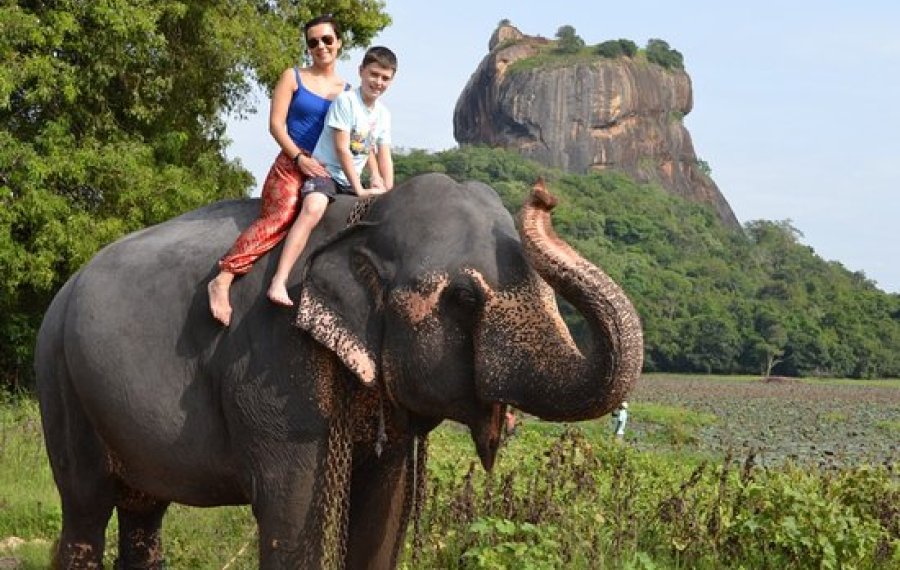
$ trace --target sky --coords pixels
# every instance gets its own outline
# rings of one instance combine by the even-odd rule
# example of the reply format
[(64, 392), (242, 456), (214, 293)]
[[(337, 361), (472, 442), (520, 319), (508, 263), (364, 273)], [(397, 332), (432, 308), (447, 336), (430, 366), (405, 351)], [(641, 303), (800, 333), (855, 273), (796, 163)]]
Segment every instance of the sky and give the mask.
[[(752, 220), (789, 220), (819, 256), (863, 273), (884, 291), (900, 293), (900, 3), (895, 0), (817, 0), (726, 2), (720, 0), (542, 1), (457, 0), (453, 1), (386, 0), (386, 10), (394, 21), (373, 42), (395, 50), (399, 63), (395, 81), (382, 99), (393, 113), (393, 146), (437, 151), (456, 147), (452, 121), (456, 101), (473, 72), (488, 52), (488, 40), (500, 21), (506, 18), (524, 34), (554, 38), (559, 27), (570, 24), (588, 45), (625, 37), (644, 47), (650, 38), (663, 39), (682, 54), (693, 85), (694, 108), (684, 119), (698, 157), (709, 164), (714, 180), (742, 223)], [(278, 148), (267, 131), (268, 99), (261, 94), (255, 104), (261, 111), (247, 119), (229, 121), (229, 156), (236, 157), (255, 175), (258, 191)], [(338, 68), (343, 77), (357, 86), (362, 50), (352, 50)]]

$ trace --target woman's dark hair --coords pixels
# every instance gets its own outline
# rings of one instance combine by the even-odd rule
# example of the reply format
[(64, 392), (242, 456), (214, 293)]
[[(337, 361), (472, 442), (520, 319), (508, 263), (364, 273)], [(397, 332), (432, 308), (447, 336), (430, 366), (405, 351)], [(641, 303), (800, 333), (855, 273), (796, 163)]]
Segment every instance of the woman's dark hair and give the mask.
[(304, 40), (307, 40), (309, 29), (320, 24), (330, 24), (334, 31), (337, 38), (341, 40), (341, 30), (339, 25), (332, 14), (324, 14), (326, 15), (319, 16), (310, 20), (304, 24)]

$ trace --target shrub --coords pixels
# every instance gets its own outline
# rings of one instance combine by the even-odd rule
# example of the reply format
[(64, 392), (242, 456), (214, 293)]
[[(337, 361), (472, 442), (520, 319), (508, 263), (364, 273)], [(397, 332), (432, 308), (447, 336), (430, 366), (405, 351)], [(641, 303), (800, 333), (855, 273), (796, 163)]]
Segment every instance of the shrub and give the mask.
[(576, 53), (584, 47), (585, 43), (583, 39), (576, 34), (574, 27), (568, 25), (564, 25), (559, 28), (556, 34), (556, 38), (558, 39), (557, 50), (563, 53)]
[(668, 43), (660, 39), (649, 39), (646, 49), (646, 54), (648, 61), (655, 63), (667, 69), (675, 68), (680, 69), (684, 69), (683, 57), (681, 53), (669, 47)]
[(637, 46), (633, 41), (624, 39), (606, 41), (596, 46), (595, 53), (606, 58), (615, 58), (624, 56), (631, 57), (635, 55), (638, 50)]

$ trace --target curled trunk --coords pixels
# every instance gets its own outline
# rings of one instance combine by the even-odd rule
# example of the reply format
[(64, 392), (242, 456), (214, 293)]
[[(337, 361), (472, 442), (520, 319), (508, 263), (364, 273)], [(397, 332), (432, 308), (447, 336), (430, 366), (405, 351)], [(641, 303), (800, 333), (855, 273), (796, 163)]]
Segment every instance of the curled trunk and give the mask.
[(503, 337), (503, 325), (492, 326), (486, 318), (484, 335), (500, 343), (505, 372), (486, 361), (482, 369), (485, 397), (507, 402), (542, 418), (557, 421), (573, 421), (597, 418), (612, 411), (626, 396), (640, 374), (643, 360), (643, 341), (640, 320), (632, 304), (620, 287), (600, 269), (589, 262), (558, 237), (552, 227), (549, 213), (557, 201), (539, 181), (519, 215), (519, 231), (526, 254), (532, 266), (545, 281), (583, 315), (591, 331), (591, 343), (585, 355), (576, 347), (556, 308), (552, 295), (542, 283), (533, 288), (546, 290), (531, 296), (530, 305), (537, 305), (536, 318), (530, 323), (527, 332)]

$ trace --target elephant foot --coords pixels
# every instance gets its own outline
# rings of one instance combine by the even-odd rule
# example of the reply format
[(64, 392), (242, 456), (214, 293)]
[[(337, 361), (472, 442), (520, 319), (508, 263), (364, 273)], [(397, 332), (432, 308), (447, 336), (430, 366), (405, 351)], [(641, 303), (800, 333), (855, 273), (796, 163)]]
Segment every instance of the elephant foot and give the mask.
[(277, 282), (273, 280), (268, 290), (267, 295), (270, 301), (280, 306), (291, 307), (294, 305), (287, 292), (285, 283), (281, 282)]
[(225, 326), (229, 325), (232, 312), (229, 295), (231, 281), (234, 277), (230, 274), (224, 272), (209, 282), (208, 287), (208, 292), (211, 312), (213, 317)]

